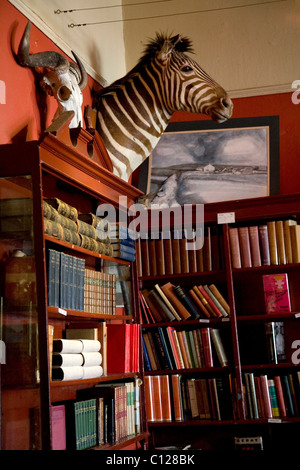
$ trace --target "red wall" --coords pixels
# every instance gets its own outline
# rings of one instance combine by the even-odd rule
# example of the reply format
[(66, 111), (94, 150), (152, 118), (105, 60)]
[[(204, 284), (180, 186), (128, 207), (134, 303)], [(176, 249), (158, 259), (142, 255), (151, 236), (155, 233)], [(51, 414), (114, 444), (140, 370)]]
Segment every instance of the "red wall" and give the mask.
[[(6, 0), (0, 0), (0, 80), (4, 81), (6, 86), (6, 104), (0, 104), (0, 144), (15, 141), (38, 139), (42, 129), (49, 125), (56, 110), (56, 101), (48, 96), (44, 104), (45, 94), (35, 86), (34, 77), (32, 71), (17, 64), (11, 50), (11, 44), (15, 53), (27, 22), (27, 19)], [(291, 98), (292, 92), (290, 93), (243, 98), (234, 100), (233, 118), (280, 115), (280, 149), (281, 173), (280, 177), (282, 194), (300, 192), (300, 134), (299, 130), (300, 106), (292, 103)], [(55, 50), (61, 52), (54, 43), (50, 40), (34, 26), (32, 26), (31, 39), (31, 53), (47, 50)], [(205, 119), (202, 116), (185, 113), (176, 113), (172, 119), (177, 121)], [(96, 84), (90, 77), (88, 85), (83, 92), (84, 106), (91, 103), (91, 90)], [(40, 117), (47, 115), (43, 125)]]
[[(31, 69), (19, 66), (14, 57), (28, 20), (13, 6), (6, 0), (0, 0), (0, 81), (5, 82), (5, 104), (0, 103), (0, 144), (28, 140), (35, 140), (39, 138), (41, 133), (51, 122), (57, 107), (55, 99), (47, 96), (40, 88), (35, 85), (35, 78)], [(33, 25), (31, 29), (30, 52), (33, 53), (50, 50), (63, 53), (52, 41)], [(90, 90), (95, 82), (89, 77), (88, 85), (83, 92), (84, 105), (91, 104), (91, 95)]]

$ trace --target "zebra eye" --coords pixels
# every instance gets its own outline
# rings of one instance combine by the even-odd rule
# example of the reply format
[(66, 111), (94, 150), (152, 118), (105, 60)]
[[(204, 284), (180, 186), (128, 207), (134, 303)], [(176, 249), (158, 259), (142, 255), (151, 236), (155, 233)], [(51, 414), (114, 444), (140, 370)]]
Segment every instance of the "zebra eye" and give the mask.
[(193, 70), (192, 67), (191, 67), (187, 65), (187, 66), (182, 67), (181, 71), (184, 72), (189, 72)]

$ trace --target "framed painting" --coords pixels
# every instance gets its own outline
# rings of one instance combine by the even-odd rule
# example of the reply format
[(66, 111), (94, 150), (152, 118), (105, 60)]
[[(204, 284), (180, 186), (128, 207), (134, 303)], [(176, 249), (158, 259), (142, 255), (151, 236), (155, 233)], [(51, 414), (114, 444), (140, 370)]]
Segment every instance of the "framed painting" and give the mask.
[(231, 200), (261, 197), (280, 193), (279, 121), (279, 116), (262, 117), (231, 119), (222, 124), (218, 124), (212, 121), (198, 121), (176, 122), (170, 123), (153, 152), (149, 161), (149, 170), (147, 191), (150, 195), (148, 205), (152, 207), (169, 207), (177, 205), (194, 204), (201, 204)]

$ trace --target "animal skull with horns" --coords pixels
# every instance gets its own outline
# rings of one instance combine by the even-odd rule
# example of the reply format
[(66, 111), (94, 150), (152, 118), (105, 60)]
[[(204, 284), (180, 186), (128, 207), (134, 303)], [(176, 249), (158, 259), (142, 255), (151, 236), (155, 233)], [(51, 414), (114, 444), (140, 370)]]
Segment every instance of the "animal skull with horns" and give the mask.
[(28, 22), (19, 46), (18, 53), (18, 60), (21, 65), (33, 68), (43, 68), (43, 76), (40, 82), (41, 86), (46, 93), (52, 96), (57, 100), (58, 108), (54, 116), (53, 120), (66, 111), (74, 111), (74, 116), (69, 125), (70, 128), (76, 128), (82, 125), (82, 113), (81, 106), (83, 101), (82, 92), (87, 83), (87, 75), (82, 63), (73, 51), (72, 52), (78, 65), (69, 61), (66, 57), (55, 51), (47, 51), (34, 54), (29, 54), (31, 23)]

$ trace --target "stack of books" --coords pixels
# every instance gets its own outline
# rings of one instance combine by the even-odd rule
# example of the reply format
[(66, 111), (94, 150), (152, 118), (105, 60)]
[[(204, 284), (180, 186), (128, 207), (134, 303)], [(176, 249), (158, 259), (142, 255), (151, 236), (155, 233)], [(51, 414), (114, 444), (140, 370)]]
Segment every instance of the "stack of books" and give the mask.
[(102, 354), (100, 353), (101, 345), (100, 341), (83, 339), (79, 340), (65, 339), (58, 339), (53, 341), (52, 372), (52, 381), (62, 381), (86, 379), (101, 377), (103, 375), (102, 358)]
[(124, 226), (120, 224), (112, 224), (110, 228), (110, 238), (109, 240), (112, 247), (112, 257), (123, 259), (129, 261), (135, 261), (136, 257), (135, 240), (133, 231)]
[(230, 308), (227, 302), (219, 290), (214, 284), (194, 286), (190, 288), (185, 289), (180, 286), (175, 286), (170, 281), (160, 286), (157, 284), (151, 290), (143, 289), (140, 293), (140, 303), (142, 319), (143, 323), (154, 323), (164, 321), (179, 321), (188, 319), (213, 318), (222, 318), (230, 316)]

